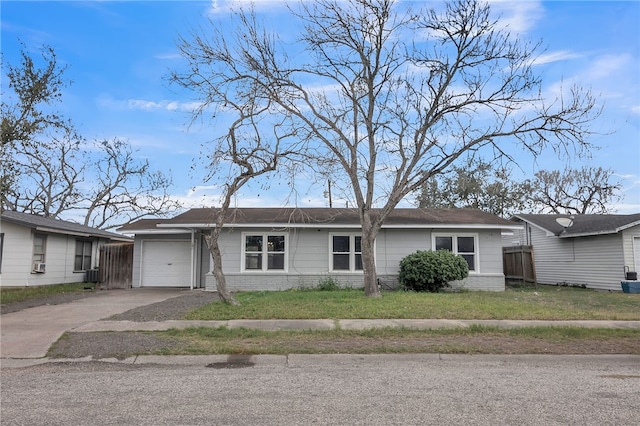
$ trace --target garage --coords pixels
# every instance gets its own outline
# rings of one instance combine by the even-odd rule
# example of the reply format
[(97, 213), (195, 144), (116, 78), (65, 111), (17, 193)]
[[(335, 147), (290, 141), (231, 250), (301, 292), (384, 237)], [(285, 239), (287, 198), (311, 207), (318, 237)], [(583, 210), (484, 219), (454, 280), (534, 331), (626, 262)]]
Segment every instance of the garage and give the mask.
[(190, 287), (191, 273), (190, 262), (191, 264), (191, 249), (189, 240), (171, 240), (159, 241), (143, 241), (142, 248), (142, 254), (141, 287)]

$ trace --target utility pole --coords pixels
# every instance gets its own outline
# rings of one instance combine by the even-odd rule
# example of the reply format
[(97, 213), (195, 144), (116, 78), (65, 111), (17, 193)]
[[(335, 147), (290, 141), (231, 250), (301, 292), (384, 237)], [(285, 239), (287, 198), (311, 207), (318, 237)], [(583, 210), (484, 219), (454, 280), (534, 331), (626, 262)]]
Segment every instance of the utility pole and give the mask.
[(328, 197), (329, 203), (329, 208), (332, 208), (332, 199), (331, 186), (331, 182), (332, 181), (328, 180), (328, 191), (327, 191), (324, 193), (325, 197)]

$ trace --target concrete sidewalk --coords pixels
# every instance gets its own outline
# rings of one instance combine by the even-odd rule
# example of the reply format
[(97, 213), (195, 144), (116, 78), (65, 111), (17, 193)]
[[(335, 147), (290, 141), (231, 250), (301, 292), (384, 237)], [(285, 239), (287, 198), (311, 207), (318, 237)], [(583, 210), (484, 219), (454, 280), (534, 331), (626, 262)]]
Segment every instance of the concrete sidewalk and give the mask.
[(218, 327), (258, 329), (267, 331), (286, 330), (328, 330), (332, 329), (359, 330), (393, 327), (403, 327), (413, 329), (467, 328), (474, 325), (510, 328), (546, 326), (569, 327), (640, 329), (640, 321), (547, 321), (507, 320), (458, 320), (436, 319), (379, 319), (375, 320), (353, 319), (342, 319), (338, 320), (324, 319), (315, 320), (239, 320), (217, 321), (167, 321), (159, 322), (155, 321), (145, 322), (119, 321), (96, 321), (68, 330), (74, 332), (134, 331), (162, 331), (174, 328), (179, 329), (194, 327)]
[(44, 358), (50, 346), (65, 332), (116, 314), (122, 313), (137, 307), (159, 302), (185, 294), (190, 290), (176, 289), (149, 289), (111, 290), (71, 302), (58, 305), (47, 305), (30, 308), (16, 312), (0, 315), (0, 358)]

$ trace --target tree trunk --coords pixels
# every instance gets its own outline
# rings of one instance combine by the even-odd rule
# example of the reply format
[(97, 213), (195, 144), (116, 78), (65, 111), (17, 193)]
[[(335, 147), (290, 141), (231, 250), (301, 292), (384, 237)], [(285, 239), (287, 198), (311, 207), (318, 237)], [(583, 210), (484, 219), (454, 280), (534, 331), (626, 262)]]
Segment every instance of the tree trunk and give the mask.
[(365, 295), (371, 297), (380, 297), (380, 292), (377, 280), (377, 275), (375, 263), (374, 241), (378, 231), (372, 226), (369, 214), (367, 212), (362, 215), (362, 237), (361, 241), (362, 259), (364, 275), (364, 281)]
[(217, 229), (204, 237), (213, 259), (213, 271), (216, 281), (216, 286), (219, 297), (226, 303), (229, 303), (233, 305), (239, 305), (239, 304), (228, 290), (226, 284), (226, 279), (222, 269), (222, 257), (218, 242), (219, 233)]

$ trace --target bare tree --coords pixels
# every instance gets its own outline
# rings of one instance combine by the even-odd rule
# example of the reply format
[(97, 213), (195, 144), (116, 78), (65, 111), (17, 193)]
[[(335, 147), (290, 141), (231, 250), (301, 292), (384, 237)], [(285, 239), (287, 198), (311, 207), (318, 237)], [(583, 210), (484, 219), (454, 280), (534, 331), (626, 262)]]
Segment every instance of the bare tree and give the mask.
[[(255, 127), (255, 123), (251, 122), (251, 117), (243, 115), (232, 124), (227, 135), (223, 138), (224, 142), (214, 155), (213, 161), (219, 164), (226, 161), (230, 167), (230, 172), (226, 177), (222, 197), (221, 207), (215, 211), (215, 222), (213, 228), (204, 237), (213, 260), (213, 268), (218, 294), (223, 301), (233, 304), (239, 304), (228, 290), (226, 284), (226, 278), (223, 271), (222, 256), (218, 241), (225, 223), (234, 221), (233, 217), (228, 217), (229, 207), (232, 199), (244, 185), (253, 179), (267, 173), (276, 171), (279, 159), (287, 156), (289, 152), (280, 152), (280, 140), (276, 139), (273, 144), (264, 141)], [(254, 131), (249, 134), (242, 134), (241, 129), (248, 124)]]
[[(216, 279), (216, 287), (221, 300), (235, 305), (239, 303), (227, 289), (219, 238), (226, 223), (233, 223), (234, 218), (229, 209), (232, 200), (245, 185), (260, 176), (276, 171), (283, 160), (287, 160), (295, 154), (296, 143), (285, 142), (295, 136), (295, 132), (290, 132), (290, 127), (281, 122), (270, 120), (268, 125), (264, 126), (269, 117), (278, 117), (274, 112), (275, 105), (270, 99), (261, 97), (261, 91), (243, 82), (236, 86), (233, 81), (225, 81), (226, 84), (220, 84), (220, 71), (201, 66), (200, 57), (192, 54), (186, 41), (182, 40), (180, 48), (189, 65), (186, 73), (171, 72), (171, 81), (194, 92), (198, 96), (199, 108), (193, 111), (192, 122), (207, 115), (210, 109), (214, 110), (222, 105), (226, 115), (236, 117), (229, 126), (227, 133), (214, 140), (214, 147), (207, 159), (209, 172), (205, 179), (220, 181), (222, 187), (221, 206), (212, 210), (213, 225), (204, 238), (213, 260), (213, 272)], [(286, 150), (281, 149), (283, 145), (288, 146)], [(264, 131), (265, 127), (271, 131)], [(281, 129), (288, 129), (284, 133)]]
[(111, 140), (103, 140), (95, 143), (99, 150), (97, 159), (92, 160), (92, 166), (87, 168), (88, 180), (92, 183), (92, 187), (85, 190), (83, 199), (77, 206), (84, 214), (84, 224), (93, 227), (111, 229), (146, 216), (165, 216), (181, 208), (181, 204), (170, 195), (169, 190), (172, 184), (171, 177), (160, 171), (152, 170), (148, 160), (137, 159), (133, 150), (127, 141), (115, 138)]
[(207, 76), (206, 85), (241, 93), (254, 92), (254, 97), (277, 104), (267, 112), (284, 118), (280, 122), (305, 143), (307, 156), (313, 156), (334, 174), (332, 181), (341, 181), (350, 186), (361, 224), (365, 294), (379, 296), (374, 257), (374, 241), (384, 221), (402, 199), (417, 190), (431, 178), (445, 171), (463, 154), (483, 149), (499, 156), (511, 156), (511, 148), (524, 149), (535, 156), (548, 147), (569, 153), (587, 148), (588, 124), (600, 113), (591, 94), (577, 87), (548, 103), (542, 96), (542, 83), (532, 67), (540, 46), (521, 42), (499, 28), (487, 4), (474, 0), (456, 0), (446, 3), (443, 9), (427, 8), (412, 12), (401, 3), (390, 0), (319, 0), (314, 2), (301, 2), (291, 15), (303, 24), (298, 43), (282, 43), (259, 23), (254, 13), (241, 11), (234, 15), (234, 31), (221, 30), (213, 21), (210, 28), (182, 42), (182, 52)]
[(80, 217), (83, 224), (97, 228), (110, 229), (148, 215), (163, 216), (179, 208), (180, 204), (171, 198), (168, 190), (172, 181), (164, 173), (151, 170), (148, 161), (136, 159), (130, 145), (125, 141), (117, 139), (96, 142), (94, 149), (88, 150), (84, 141), (73, 139), (69, 133), (61, 138), (52, 137), (49, 143), (35, 146), (16, 145), (11, 148), (11, 154), (2, 160), (3, 165), (8, 160), (18, 172), (10, 190), (5, 193), (4, 208), (55, 218), (65, 215)]
[(3, 192), (4, 209), (22, 211), (54, 218), (71, 209), (82, 199), (79, 189), (84, 177), (85, 167), (79, 147), (80, 141), (74, 139), (67, 133), (60, 138), (53, 136), (47, 145), (27, 145), (21, 144), (5, 146), (7, 155), (1, 161), (3, 165), (9, 163), (15, 172), (11, 183)]
[(562, 172), (558, 171), (548, 171), (544, 170), (537, 172), (531, 184), (532, 190), (530, 197), (535, 209), (539, 213), (568, 214), (604, 214), (612, 212), (612, 204), (620, 199), (619, 192), (622, 184), (613, 181), (613, 170), (599, 167), (584, 167), (580, 169), (567, 169)]

